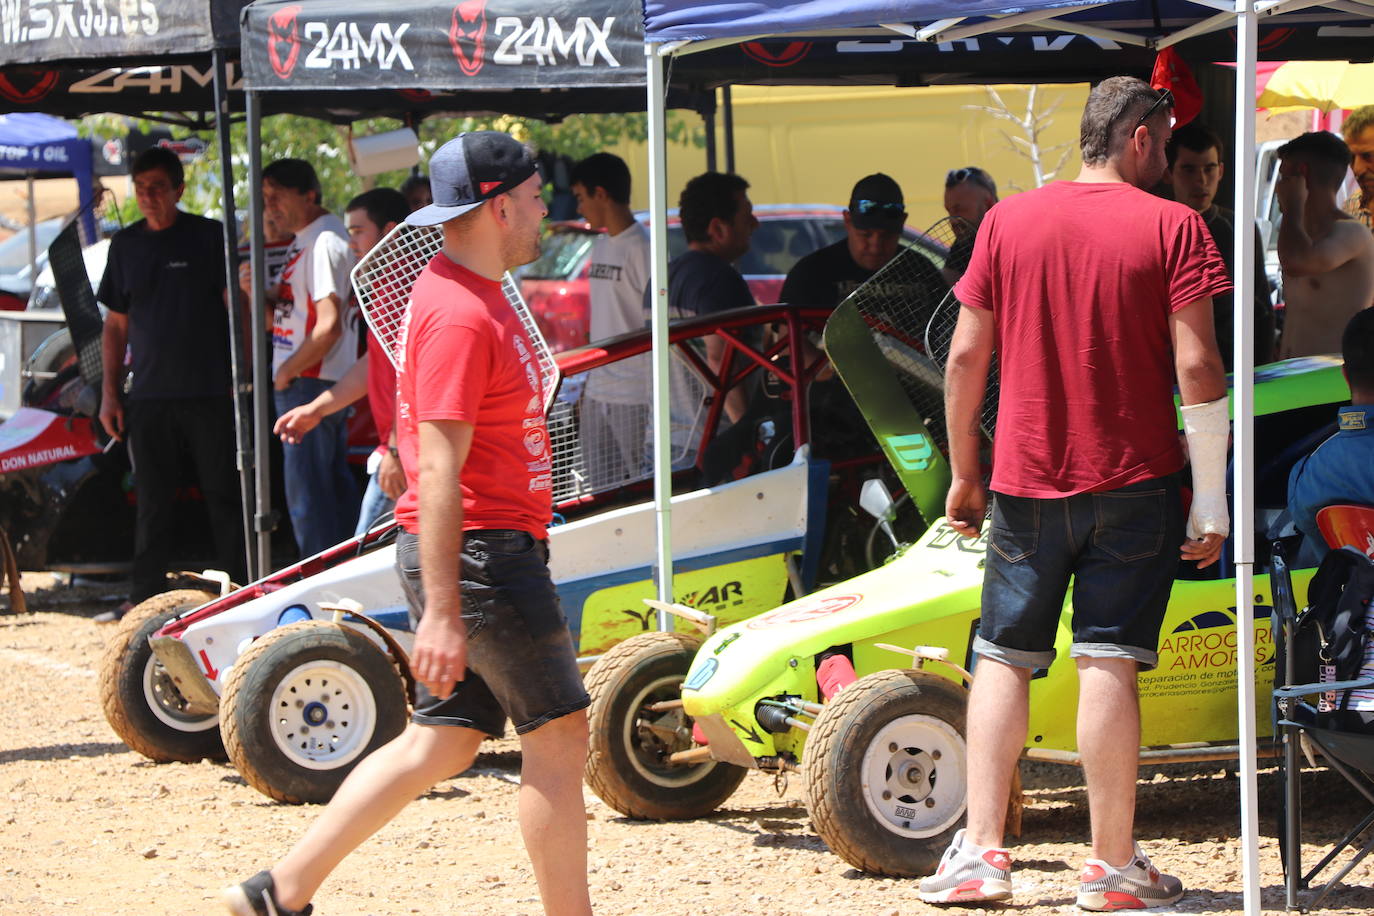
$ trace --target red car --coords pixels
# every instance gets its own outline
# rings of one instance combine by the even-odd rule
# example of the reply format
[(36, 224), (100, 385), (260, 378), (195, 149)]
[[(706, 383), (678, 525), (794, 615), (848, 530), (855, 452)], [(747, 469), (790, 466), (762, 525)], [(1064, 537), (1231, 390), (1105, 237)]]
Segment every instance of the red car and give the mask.
[[(598, 233), (581, 220), (552, 223), (543, 244), (541, 257), (519, 272), (522, 294), (554, 352), (574, 348), (589, 343), (589, 286), (588, 275), (591, 246)], [(785, 275), (801, 257), (845, 237), (842, 206), (818, 205), (757, 205), (753, 211), (760, 224), (752, 237), (750, 249), (737, 264), (759, 304), (777, 304)], [(946, 246), (908, 227), (903, 234), (903, 243), (922, 247), (943, 258)], [(674, 209), (669, 214), (668, 250), (670, 259), (684, 251), (686, 244)]]

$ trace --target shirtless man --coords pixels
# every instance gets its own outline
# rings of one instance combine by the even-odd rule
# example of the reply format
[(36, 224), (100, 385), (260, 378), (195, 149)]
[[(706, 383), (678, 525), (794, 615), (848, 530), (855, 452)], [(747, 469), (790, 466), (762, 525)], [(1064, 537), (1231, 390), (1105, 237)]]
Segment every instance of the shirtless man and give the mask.
[(1338, 207), (1335, 199), (1351, 161), (1351, 151), (1341, 139), (1330, 133), (1312, 131), (1288, 143), (1279, 150), (1280, 172), (1275, 191), (1284, 216), (1279, 229), (1278, 252), (1284, 276), (1286, 319), (1279, 352), (1280, 359), (1340, 351), (1341, 333), (1353, 314), (1374, 304), (1374, 235)]

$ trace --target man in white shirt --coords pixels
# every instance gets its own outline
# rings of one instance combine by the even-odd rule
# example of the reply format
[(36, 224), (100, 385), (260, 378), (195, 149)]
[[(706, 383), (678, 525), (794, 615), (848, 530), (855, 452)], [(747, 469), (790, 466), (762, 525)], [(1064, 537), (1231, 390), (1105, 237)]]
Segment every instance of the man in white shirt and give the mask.
[[(356, 326), (349, 277), (353, 263), (344, 222), (321, 206), (321, 187), (312, 166), (301, 159), (281, 159), (263, 169), (263, 207), (280, 228), (293, 233), (272, 314), (273, 378), (277, 415), (314, 400), (347, 372), (357, 358)], [(347, 464), (346, 411), (326, 418), (312, 435), (295, 444), (285, 443), (283, 474), (288, 507), (301, 557), (311, 556), (351, 536), (357, 516), (358, 494)]]
[[(597, 341), (644, 328), (646, 318), (643, 305), (650, 269), (650, 240), (646, 228), (636, 221), (629, 205), (632, 178), (624, 161), (611, 153), (597, 153), (579, 162), (572, 171), (571, 186), (580, 212), (593, 229), (606, 230), (593, 244), (589, 273), (590, 297), (590, 340)], [(592, 371), (588, 377), (580, 415), (583, 454), (590, 487), (595, 490), (611, 489), (647, 474), (646, 428), (649, 419), (651, 380), (649, 357), (646, 353)]]

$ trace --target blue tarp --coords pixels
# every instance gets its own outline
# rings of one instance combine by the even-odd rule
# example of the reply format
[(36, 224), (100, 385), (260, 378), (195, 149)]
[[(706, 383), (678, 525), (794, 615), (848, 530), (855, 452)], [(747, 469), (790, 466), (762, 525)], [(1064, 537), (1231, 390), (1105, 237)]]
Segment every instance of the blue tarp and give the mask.
[(77, 180), (82, 214), (82, 231), (88, 241), (96, 239), (94, 219), (87, 205), (92, 199), (93, 186), (91, 145), (89, 140), (78, 136), (75, 126), (62, 119), (39, 113), (0, 114), (0, 178), (72, 176)]
[(961, 16), (975, 16), (1084, 5), (1070, 0), (1029, 1), (1012, 6), (997, 0), (908, 0), (904, 3), (887, 0), (725, 0), (645, 0), (645, 37), (649, 41), (692, 40), (777, 34), (796, 34), (831, 29), (872, 27), (878, 24), (925, 22)]
[[(1186, 0), (982, 0), (884, 0), (662, 0), (645, 0), (645, 40), (655, 42), (774, 35), (812, 35), (829, 30), (874, 28), (879, 25), (904, 23), (922, 25), (950, 18), (977, 19), (1039, 10), (1050, 11), (1072, 7), (1092, 7), (1062, 14), (1066, 21), (1098, 26), (1146, 37), (1162, 37), (1184, 26), (1218, 14), (1215, 8)], [(1368, 24), (1368, 19), (1313, 7), (1267, 19), (1269, 24), (1302, 22), (1313, 23), (1344, 21)]]

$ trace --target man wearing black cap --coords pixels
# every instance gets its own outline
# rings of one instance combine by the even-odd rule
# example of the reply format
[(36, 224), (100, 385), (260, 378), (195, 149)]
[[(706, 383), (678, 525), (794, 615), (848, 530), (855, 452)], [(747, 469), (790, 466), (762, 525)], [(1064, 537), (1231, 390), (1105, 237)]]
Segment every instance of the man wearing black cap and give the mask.
[(875, 173), (862, 179), (854, 186), (848, 208), (844, 213), (846, 238), (801, 258), (788, 273), (781, 290), (780, 301), (789, 304), (835, 307), (897, 254), (902, 229), (907, 215), (902, 190), (892, 178), (882, 173)]
[(545, 207), (532, 153), (504, 133), (466, 133), (437, 150), (429, 165), (435, 202), (410, 215), (412, 225), (443, 227), (443, 249), (420, 274), (411, 293), (398, 386), (397, 438), (408, 487), (396, 506), (398, 569), (410, 606), (415, 638), (409, 664), (417, 682), (412, 722), (400, 736), (362, 761), (339, 788), (327, 809), (279, 864), (223, 892), (230, 912), (243, 916), (309, 914), (311, 897), (343, 858), (420, 794), (470, 765), (484, 736), (500, 736), (510, 718), (521, 741), (520, 823), (546, 913), (582, 916), (591, 912), (586, 876), (587, 831), (580, 779), (586, 755), (588, 698), (577, 667), (575, 650), (548, 571), (547, 526), (551, 519), (551, 455), (544, 420), (545, 393), (534, 349), (500, 287), (505, 271), (536, 259)]

